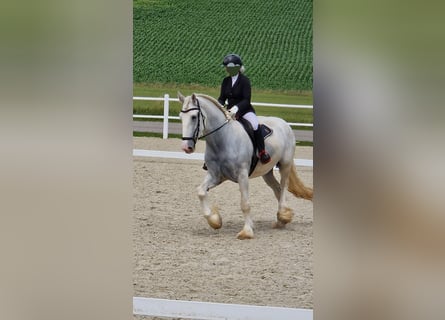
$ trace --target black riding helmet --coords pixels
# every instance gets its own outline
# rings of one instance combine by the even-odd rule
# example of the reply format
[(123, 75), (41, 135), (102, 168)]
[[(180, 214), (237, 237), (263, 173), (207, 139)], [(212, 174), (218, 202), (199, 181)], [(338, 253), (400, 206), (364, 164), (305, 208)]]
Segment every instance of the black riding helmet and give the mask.
[(225, 56), (223, 60), (223, 66), (227, 67), (242, 66), (242, 61), (239, 55), (235, 54), (229, 54)]

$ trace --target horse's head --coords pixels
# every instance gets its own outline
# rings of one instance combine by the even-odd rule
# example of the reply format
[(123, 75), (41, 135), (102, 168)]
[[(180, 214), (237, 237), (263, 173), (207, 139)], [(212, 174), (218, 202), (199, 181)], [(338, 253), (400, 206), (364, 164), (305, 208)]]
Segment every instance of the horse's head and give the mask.
[(184, 97), (179, 91), (178, 96), (179, 100), (182, 104), (182, 108), (180, 114), (182, 125), (182, 150), (187, 153), (194, 153), (196, 143), (200, 133), (200, 129), (202, 120), (202, 116), (201, 109), (199, 103), (195, 94), (191, 96)]

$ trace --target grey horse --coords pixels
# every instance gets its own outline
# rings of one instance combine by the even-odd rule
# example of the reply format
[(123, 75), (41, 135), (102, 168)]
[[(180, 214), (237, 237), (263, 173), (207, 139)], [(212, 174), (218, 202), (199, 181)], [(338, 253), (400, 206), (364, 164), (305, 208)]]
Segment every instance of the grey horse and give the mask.
[[(272, 189), (278, 201), (277, 221), (274, 226), (280, 229), (292, 220), (293, 213), (286, 203), (285, 189), (288, 189), (294, 196), (312, 201), (313, 190), (305, 186), (298, 176), (294, 162), (295, 142), (295, 137), (290, 127), (284, 120), (274, 117), (258, 117), (259, 122), (267, 125), (274, 132), (265, 141), (266, 150), (271, 155), (271, 161), (266, 164), (258, 163), (252, 173), (249, 175), (254, 150), (253, 145), (246, 131), (240, 123), (232, 118), (227, 110), (214, 98), (203, 94), (195, 94), (185, 97), (178, 91), (178, 97), (183, 106), (180, 115), (182, 123), (182, 150), (187, 153), (193, 153), (198, 139), (205, 137), (206, 144), (205, 155), (205, 160), (208, 170), (203, 182), (198, 188), (198, 195), (204, 215), (209, 225), (216, 230), (222, 226), (222, 219), (216, 208), (210, 208), (207, 197), (209, 190), (228, 180), (238, 183), (241, 195), (241, 208), (245, 221), (243, 229), (237, 234), (237, 239), (250, 239), (254, 237), (253, 224), (250, 213), (249, 194), (249, 178), (262, 176), (267, 185)], [(281, 178), (279, 183), (274, 176), (273, 170), (276, 165), (279, 169)]]

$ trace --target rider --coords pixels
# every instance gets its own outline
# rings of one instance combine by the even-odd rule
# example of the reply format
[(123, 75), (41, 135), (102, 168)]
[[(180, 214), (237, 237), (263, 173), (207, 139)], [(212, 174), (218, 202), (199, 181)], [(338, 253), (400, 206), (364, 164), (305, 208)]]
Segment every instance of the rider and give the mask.
[(271, 160), (270, 155), (266, 152), (263, 138), (255, 111), (251, 103), (251, 86), (249, 78), (243, 74), (245, 69), (239, 55), (235, 54), (229, 54), (223, 58), (223, 65), (226, 71), (230, 75), (223, 79), (221, 86), (220, 95), (218, 100), (222, 105), (226, 105), (231, 115), (237, 118), (241, 117), (248, 121), (251, 124), (254, 131), (254, 136), (260, 160), (263, 164), (267, 163)]

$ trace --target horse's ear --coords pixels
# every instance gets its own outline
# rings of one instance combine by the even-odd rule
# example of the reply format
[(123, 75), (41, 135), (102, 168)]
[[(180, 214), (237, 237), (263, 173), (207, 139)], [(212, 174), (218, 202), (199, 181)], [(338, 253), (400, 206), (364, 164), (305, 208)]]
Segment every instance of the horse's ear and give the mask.
[(191, 97), (192, 99), (193, 104), (197, 104), (197, 99), (195, 93), (193, 93)]
[(178, 98), (181, 103), (184, 103), (184, 99), (185, 99), (183, 95), (178, 91), (177, 94), (178, 94)]

